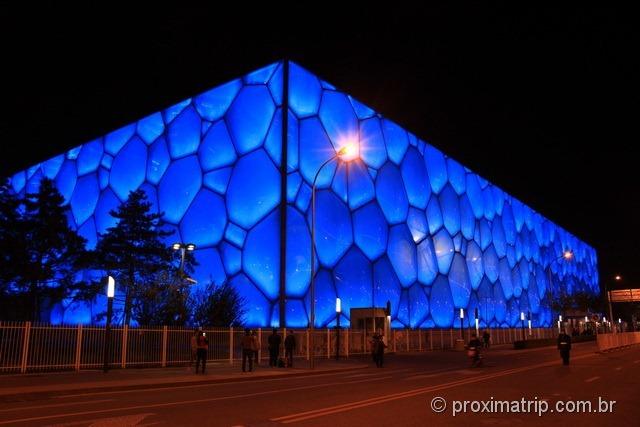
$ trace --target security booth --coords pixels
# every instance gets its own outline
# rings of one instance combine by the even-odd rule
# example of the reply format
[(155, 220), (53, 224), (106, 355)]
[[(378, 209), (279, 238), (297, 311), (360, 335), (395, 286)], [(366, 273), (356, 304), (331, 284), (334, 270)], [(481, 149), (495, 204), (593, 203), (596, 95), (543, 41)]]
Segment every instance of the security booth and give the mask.
[(390, 339), (390, 316), (387, 315), (387, 310), (383, 307), (371, 307), (367, 308), (350, 308), (350, 324), (352, 329), (363, 330), (366, 335), (372, 335), (378, 330), (382, 331), (386, 340)]

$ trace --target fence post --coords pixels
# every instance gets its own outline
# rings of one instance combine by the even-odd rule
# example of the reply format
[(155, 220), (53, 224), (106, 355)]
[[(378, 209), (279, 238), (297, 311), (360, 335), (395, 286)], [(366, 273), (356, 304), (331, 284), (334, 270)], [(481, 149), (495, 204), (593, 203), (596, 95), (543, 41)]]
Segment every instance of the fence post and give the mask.
[(127, 355), (128, 335), (128, 325), (124, 325), (122, 334), (121, 355), (121, 368), (126, 368)]
[(229, 332), (229, 362), (231, 366), (233, 363), (233, 352), (234, 342), (233, 344), (234, 338), (233, 327), (230, 327)]
[(349, 333), (350, 329), (348, 328), (345, 330), (346, 334), (345, 341), (346, 346), (345, 352), (346, 350), (346, 357), (349, 358), (350, 340)]
[(418, 331), (419, 350), (421, 352), (422, 350), (422, 332), (419, 328)]
[(406, 334), (406, 351), (409, 352), (410, 350), (410, 341), (409, 336), (411, 331), (408, 328), (405, 330)]
[(83, 325), (81, 324), (80, 323), (77, 327), (76, 347), (75, 352), (75, 370), (78, 371), (80, 370), (81, 356), (82, 343), (83, 329)]
[(29, 321), (25, 323), (23, 338), (22, 352), (21, 365), (21, 373), (25, 373), (27, 369), (28, 356), (31, 324), (31, 322)]
[(444, 334), (443, 329), (440, 329), (440, 342), (441, 340), (440, 346), (440, 350), (443, 350), (444, 348)]
[(450, 329), (450, 343), (452, 350), (454, 347), (454, 331), (451, 327)]
[(261, 358), (262, 352), (262, 327), (258, 328), (258, 339), (259, 343), (258, 348), (258, 361), (261, 361), (262, 357)]
[(397, 351), (397, 345), (396, 334), (396, 330), (394, 329), (392, 330), (393, 334), (393, 348), (395, 354)]
[(161, 365), (162, 367), (166, 367), (167, 344), (167, 337), (168, 331), (167, 326), (163, 326), (162, 347), (162, 360)]
[(429, 332), (429, 344), (430, 350), (433, 350), (433, 329), (430, 329)]
[(307, 328), (306, 331), (306, 346), (307, 352), (306, 357), (308, 361), (310, 357), (310, 350), (309, 346), (310, 342), (309, 332), (309, 328)]
[(330, 330), (327, 326), (326, 330), (327, 334), (327, 359), (331, 358), (330, 357), (330, 343), (331, 339), (330, 334)]

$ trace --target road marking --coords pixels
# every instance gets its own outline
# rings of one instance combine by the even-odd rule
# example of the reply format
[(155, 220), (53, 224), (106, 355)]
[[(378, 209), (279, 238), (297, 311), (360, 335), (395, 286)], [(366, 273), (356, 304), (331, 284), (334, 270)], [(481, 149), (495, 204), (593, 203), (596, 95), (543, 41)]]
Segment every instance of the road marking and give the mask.
[(590, 378), (584, 381), (587, 383), (592, 382), (596, 380), (600, 379), (600, 376), (595, 376)]
[[(148, 426), (160, 424), (159, 422), (140, 424), (144, 419), (155, 414), (151, 413), (144, 414), (126, 415), (125, 416), (94, 419), (90, 421), (85, 420), (59, 424), (50, 427), (69, 427), (83, 425), (89, 427), (106, 427), (139, 426)], [(92, 423), (87, 426), (87, 422)]]
[[(551, 361), (531, 366), (511, 369), (472, 378), (468, 378), (432, 386), (425, 387), (412, 390), (348, 403), (284, 416), (270, 419), (272, 421), (286, 424), (324, 416), (336, 413), (349, 411), (355, 409), (406, 398), (459, 386), (469, 384), (531, 370), (556, 365), (557, 361)], [(573, 360), (586, 358), (595, 356), (597, 354), (588, 354), (580, 356), (574, 357)]]
[(616, 367), (615, 370), (618, 371), (622, 370), (623, 367), (621, 365), (620, 367)]
[(111, 402), (115, 399), (104, 399), (100, 400), (94, 400), (90, 401), (74, 402), (54, 404), (47, 405), (31, 406), (24, 407), (8, 408), (0, 409), (0, 412), (5, 412), (25, 410), (39, 409), (43, 409), (59, 407), (79, 405), (97, 403)]
[(4, 425), (14, 423), (36, 421), (48, 419), (73, 417), (78, 416), (133, 410), (163, 407), (167, 407), (194, 404), (243, 398), (274, 394), (284, 392), (343, 385), (348, 384), (362, 383), (383, 380), (392, 378), (391, 375), (382, 377), (345, 382), (336, 382), (295, 387), (284, 389), (270, 390), (239, 395), (225, 396), (201, 399), (188, 400), (151, 404), (95, 410), (51, 415), (36, 417), (0, 421), (0, 425)]
[(396, 369), (388, 370), (384, 369), (382, 370), (376, 370), (376, 372), (359, 374), (354, 374), (343, 377), (346, 378), (355, 378), (373, 376), (383, 374), (387, 375), (391, 374), (395, 374), (409, 371), (411, 369)]

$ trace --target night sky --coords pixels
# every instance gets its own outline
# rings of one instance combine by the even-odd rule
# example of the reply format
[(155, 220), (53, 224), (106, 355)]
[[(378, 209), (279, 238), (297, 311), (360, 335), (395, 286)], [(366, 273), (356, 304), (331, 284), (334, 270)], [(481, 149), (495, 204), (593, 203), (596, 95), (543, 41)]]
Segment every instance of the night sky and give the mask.
[(311, 8), (293, 7), (277, 9), (274, 1), (259, 10), (248, 2), (236, 10), (209, 9), (165, 10), (159, 14), (160, 3), (151, 3), (144, 13), (85, 6), (66, 9), (50, 6), (13, 11), (1, 5), (0, 22), (2, 41), (2, 94), (0, 176), (6, 176), (258, 67), (287, 56), (434, 145), (588, 243), (598, 250), (602, 285), (615, 273), (624, 276), (623, 286), (640, 286), (638, 215), (640, 211), (638, 163), (632, 147), (637, 144), (638, 89), (637, 30), (631, 11), (609, 8), (489, 9), (478, 4), (464, 8), (415, 7), (390, 11), (369, 1), (357, 11), (318, 2)]

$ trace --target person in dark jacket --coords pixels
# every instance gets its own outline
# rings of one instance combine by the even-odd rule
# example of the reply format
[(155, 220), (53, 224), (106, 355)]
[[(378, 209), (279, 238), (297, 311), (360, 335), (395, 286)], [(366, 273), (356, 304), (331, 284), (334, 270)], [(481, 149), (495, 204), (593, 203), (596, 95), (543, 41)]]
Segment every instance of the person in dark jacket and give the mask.
[(385, 342), (384, 336), (381, 331), (377, 331), (379, 332), (375, 335), (374, 346), (375, 358), (376, 366), (380, 368), (383, 367), (384, 359), (384, 351), (387, 346)]
[(563, 365), (569, 365), (570, 359), (571, 341), (571, 337), (567, 334), (565, 332), (561, 332), (558, 337), (558, 350), (560, 351), (560, 355), (563, 361)]
[(483, 342), (484, 348), (486, 348), (488, 349), (490, 345), (490, 335), (489, 331), (485, 329), (482, 335)]
[(482, 344), (479, 338), (473, 333), (472, 337), (467, 346), (468, 357), (470, 358), (472, 367), (476, 366), (480, 366), (482, 363), (482, 357), (480, 351)]
[(280, 347), (281, 343), (281, 338), (278, 333), (276, 328), (274, 328), (271, 335), (268, 337), (269, 361), (269, 367), (277, 367), (278, 360)]
[(197, 355), (195, 373), (198, 374), (200, 362), (202, 365), (202, 374), (205, 374), (207, 356), (208, 348), (208, 340), (205, 332), (199, 331), (196, 341), (196, 351)]
[(289, 331), (284, 341), (286, 362), (288, 367), (293, 367), (293, 356), (296, 346), (296, 340), (293, 334), (293, 331)]
[(254, 349), (257, 348), (256, 339), (251, 333), (250, 329), (245, 329), (245, 334), (242, 339), (241, 343), (242, 353), (242, 372), (246, 372), (246, 363), (248, 359), (249, 365), (249, 372), (252, 372), (253, 368), (254, 353)]

